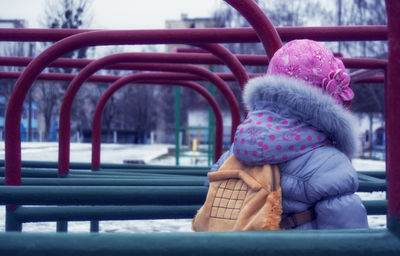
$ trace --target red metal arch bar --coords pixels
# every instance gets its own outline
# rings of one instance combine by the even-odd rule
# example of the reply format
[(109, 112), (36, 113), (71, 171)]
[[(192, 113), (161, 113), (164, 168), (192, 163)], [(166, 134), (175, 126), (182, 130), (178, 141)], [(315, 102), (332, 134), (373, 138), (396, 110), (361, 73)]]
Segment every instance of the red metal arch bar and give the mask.
[[(368, 25), (364, 26), (331, 26), (309, 27), (275, 27), (282, 41), (288, 41), (296, 39), (302, 39), (306, 38), (318, 41), (382, 41), (387, 40), (388, 27), (384, 25)], [(182, 33), (182, 30), (192, 35), (213, 38), (213, 43), (252, 43), (260, 41), (253, 28), (209, 28), (205, 29), (182, 29), (156, 30), (146, 30), (156, 34), (163, 33), (171, 35), (178, 33)], [(102, 31), (100, 30), (58, 29), (22, 29), (0, 28), (0, 41), (26, 41), (49, 42), (54, 42), (76, 34), (93, 31)], [(129, 30), (139, 33), (145, 30)], [(209, 39), (207, 43), (212, 42)], [(124, 32), (122, 29), (120, 32)]]
[(242, 91), (243, 90), (245, 85), (248, 81), (249, 77), (245, 69), (242, 64), (234, 54), (233, 54), (228, 50), (222, 46), (217, 44), (194, 44), (194, 45), (207, 51), (211, 53), (227, 66), (235, 76), (240, 87)]
[(169, 79), (169, 74), (153, 72), (151, 73), (145, 73), (135, 74), (121, 78), (112, 84), (104, 93), (101, 97), (96, 106), (93, 119), (92, 128), (92, 169), (100, 169), (101, 133), (101, 120), (103, 109), (110, 98), (116, 91), (130, 83), (142, 80), (147, 83), (170, 86), (177, 85), (193, 89), (202, 95), (212, 107), (216, 119), (215, 142), (215, 153), (214, 160), (217, 161), (222, 154), (223, 132), (223, 123), (221, 111), (214, 97), (202, 86), (196, 83), (188, 81), (155, 81), (151, 79), (157, 78), (157, 80), (162, 79)]
[(198, 34), (192, 34), (186, 30), (172, 34), (168, 30), (157, 33), (153, 31), (97, 31), (77, 34), (69, 37), (57, 42), (45, 50), (28, 65), (16, 83), (14, 90), (10, 98), (6, 114), (5, 129), (5, 154), (6, 176), (6, 185), (20, 185), (21, 175), (21, 140), (20, 135), (17, 131), (21, 121), (22, 106), (27, 93), (33, 82), (43, 69), (59, 57), (66, 53), (82, 47), (100, 45), (123, 44), (159, 44), (182, 43), (192, 44), (205, 43), (210, 43), (210, 37), (204, 37)]
[[(75, 78), (76, 74), (54, 73), (42, 73), (35, 79), (40, 80), (63, 81), (70, 81)], [(92, 75), (86, 80), (89, 82), (113, 82), (122, 77), (123, 76), (107, 75)], [(174, 75), (176, 80), (204, 81), (208, 81), (206, 79), (195, 75), (182, 73), (178, 73)], [(18, 79), (23, 72), (0, 72), (0, 79)], [(213, 73), (215, 74), (225, 81), (237, 81), (234, 75), (230, 73)], [(131, 66), (131, 70), (144, 70), (149, 71), (149, 67), (145, 68), (139, 63), (136, 63)], [(248, 77), (252, 78), (264, 75), (265, 74), (259, 73), (250, 73)], [(134, 68), (136, 66), (139, 68)]]
[(254, 29), (261, 41), (269, 59), (271, 59), (275, 52), (282, 46), (282, 42), (280, 37), (274, 26), (265, 14), (257, 4), (254, 0), (224, 0), (229, 4), (237, 10), (249, 23)]
[[(214, 56), (215, 55), (204, 53), (203, 54), (193, 53), (130, 53), (136, 55), (137, 62), (145, 62), (156, 61), (159, 63), (170, 63), (193, 64), (215, 64), (219, 65), (224, 63)], [(385, 69), (387, 65), (387, 60), (371, 58), (341, 58), (347, 68), (383, 69)], [(49, 67), (59, 67), (82, 68), (89, 64), (94, 59), (82, 59), (60, 58), (50, 64)], [(260, 66), (264, 65), (268, 65), (268, 58), (264, 55), (236, 54), (237, 59), (244, 65)], [(34, 59), (29, 57), (4, 57), (0, 56), (0, 65), (9, 66), (26, 66)], [(105, 67), (105, 69), (131, 69), (130, 64), (126, 63), (122, 63), (120, 64), (116, 64)]]
[[(68, 173), (69, 167), (70, 133), (70, 116), (73, 100), (79, 89), (86, 80), (89, 77), (103, 67), (111, 64), (123, 62), (131, 62), (135, 60), (135, 55), (131, 55), (130, 53), (120, 53), (107, 56), (93, 62), (86, 66), (73, 80), (68, 87), (63, 99), (60, 111), (59, 128), (59, 148), (58, 171), (60, 176), (64, 176)], [(234, 95), (230, 89), (221, 78), (206, 69), (197, 66), (185, 64), (145, 64), (148, 66), (153, 68), (152, 70), (192, 73), (205, 78), (216, 86), (226, 98), (231, 111), (232, 122), (231, 133), (231, 140), (233, 141), (235, 131), (240, 122), (240, 113), (239, 106)]]
[[(41, 73), (37, 78), (38, 80), (61, 81), (70, 81), (75, 78), (76, 74), (52, 73)], [(110, 82), (114, 82), (124, 76), (106, 75), (91, 75), (87, 80), (87, 82), (103, 82), (107, 83)], [(201, 81), (205, 81), (206, 79), (194, 75), (182, 73), (173, 74), (175, 80)], [(384, 76), (380, 75), (377, 75), (354, 82), (357, 83), (384, 83)], [(0, 79), (18, 79), (22, 72), (0, 72)], [(235, 81), (235, 77), (229, 73), (214, 73), (218, 76), (225, 81)], [(259, 77), (265, 74), (259, 73), (250, 73), (249, 76), (250, 78)]]

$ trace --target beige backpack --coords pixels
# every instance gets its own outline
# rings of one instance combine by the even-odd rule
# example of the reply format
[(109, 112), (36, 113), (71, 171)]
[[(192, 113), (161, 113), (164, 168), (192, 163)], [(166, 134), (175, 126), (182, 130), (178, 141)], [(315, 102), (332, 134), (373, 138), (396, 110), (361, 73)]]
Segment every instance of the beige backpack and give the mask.
[(246, 166), (242, 164), (236, 159), (232, 154), (223, 164), (217, 172), (213, 172), (208, 174), (210, 185), (206, 200), (204, 204), (193, 219), (191, 228), (195, 231), (237, 231), (260, 230), (279, 230), (282, 212), (281, 205), (281, 194), (279, 170), (276, 165), (252, 166)]

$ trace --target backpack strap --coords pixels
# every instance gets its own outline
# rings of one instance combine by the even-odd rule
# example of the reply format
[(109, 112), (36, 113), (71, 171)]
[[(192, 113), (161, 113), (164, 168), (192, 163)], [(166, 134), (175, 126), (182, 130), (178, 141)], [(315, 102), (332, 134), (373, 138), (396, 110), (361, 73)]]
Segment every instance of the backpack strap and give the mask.
[(291, 214), (281, 220), (280, 224), (280, 228), (283, 229), (291, 229), (296, 228), (296, 227), (311, 221), (315, 219), (316, 215), (314, 209), (315, 208), (311, 208), (307, 210), (302, 212)]

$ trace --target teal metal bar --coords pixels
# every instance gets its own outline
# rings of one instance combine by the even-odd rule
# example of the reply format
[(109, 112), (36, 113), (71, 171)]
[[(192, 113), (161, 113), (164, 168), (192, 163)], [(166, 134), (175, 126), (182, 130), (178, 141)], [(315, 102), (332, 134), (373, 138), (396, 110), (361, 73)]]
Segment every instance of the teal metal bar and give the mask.
[[(197, 211), (202, 205), (164, 206), (160, 205), (137, 205), (135, 206), (42, 206), (38, 207), (32, 206), (27, 207), (21, 206), (13, 212), (14, 218), (19, 225), (26, 222), (38, 222), (61, 221), (93, 221), (116, 220), (136, 220), (159, 219), (172, 219), (193, 218)], [(362, 201), (365, 205), (369, 215), (385, 215), (387, 208), (387, 201)]]
[(90, 221), (90, 232), (94, 233), (98, 233), (99, 231), (99, 221)]
[[(209, 106), (209, 110), (208, 117), (209, 117), (208, 134), (209, 141), (208, 142), (208, 165), (210, 166), (214, 163), (215, 147), (215, 118), (213, 114), (212, 110)], [(215, 88), (213, 84), (212, 83), (208, 83), (209, 91), (211, 95), (215, 96)], [(210, 72), (214, 72), (215, 67), (216, 66), (212, 65), (210, 67)]]
[[(21, 185), (34, 186), (201, 186), (204, 184), (205, 178), (199, 178), (195, 177), (195, 179), (188, 178), (184, 179), (172, 179), (174, 178), (166, 179), (149, 179), (145, 178), (139, 179), (102, 179), (62, 178), (21, 178)], [(0, 177), (0, 185), (5, 185), (5, 179)]]
[(17, 215), (16, 217), (15, 211), (19, 209), (18, 208), (17, 206), (16, 210), (11, 210), (6, 207), (5, 226), (5, 230), (8, 231), (16, 231), (21, 232), (22, 230), (22, 222), (18, 220)]
[(144, 170), (136, 169), (108, 169), (106, 170), (110, 172), (114, 170), (118, 172), (139, 173), (148, 173), (167, 174), (187, 175), (190, 175), (205, 176), (209, 170), (209, 168), (195, 169), (170, 169), (166, 167), (163, 169), (150, 169)]
[(56, 226), (56, 231), (59, 232), (68, 232), (68, 222), (66, 221), (57, 221)]
[(380, 170), (382, 171), (376, 170), (378, 171), (357, 171), (357, 173), (358, 173), (370, 176), (377, 178), (384, 179), (386, 179), (386, 174), (385, 170)]
[(384, 182), (370, 182), (360, 181), (359, 183), (359, 187), (357, 191), (360, 192), (367, 192), (382, 191), (386, 191), (387, 189), (387, 184), (384, 180)]
[[(93, 176), (122, 175), (141, 175), (162, 174), (169, 174), (182, 175), (203, 176), (207, 176), (207, 170), (182, 170), (160, 169), (137, 170), (121, 169), (108, 169), (104, 171), (96, 171), (96, 172), (80, 170), (70, 171), (71, 175), (89, 175)], [(22, 176), (29, 177), (54, 177), (52, 178), (58, 177), (58, 172), (54, 169), (36, 169), (31, 167), (27, 168), (26, 167), (21, 170)], [(0, 175), (4, 177), (4, 167), (0, 167)]]
[[(173, 166), (157, 165), (135, 164), (122, 164), (104, 163), (99, 166), (103, 169), (162, 169), (185, 170), (205, 170), (209, 167), (193, 166)], [(49, 168), (58, 168), (58, 162), (38, 161), (21, 161), (21, 167), (28, 167)], [(84, 169), (91, 170), (91, 163), (75, 162), (71, 162), (70, 165), (70, 169)], [(4, 160), (0, 160), (0, 166), (4, 166)]]
[(388, 204), (387, 200), (364, 200), (363, 203), (367, 211), (367, 214), (370, 215), (386, 215), (387, 211), (387, 208)]
[(180, 118), (181, 112), (180, 114), (181, 102), (181, 98), (180, 91), (181, 93), (180, 87), (176, 86), (174, 88), (174, 110), (175, 130), (175, 165), (177, 166), (181, 165), (179, 160), (180, 156), (180, 142), (179, 138), (180, 128), (180, 122), (181, 124)]
[[(142, 178), (126, 178), (122, 179), (117, 176), (102, 178), (94, 178), (90, 177), (66, 178), (21, 178), (21, 184), (25, 186), (203, 186), (206, 177), (190, 177), (150, 178), (146, 177)], [(386, 181), (359, 181), (359, 187), (358, 192), (386, 191), (387, 187)], [(5, 181), (4, 178), (0, 178), (0, 185), (4, 185)]]
[(325, 256), (335, 255), (362, 256), (368, 255), (387, 256), (398, 256), (400, 252), (400, 239), (386, 230), (334, 231), (323, 230), (319, 231), (287, 231), (243, 232), (221, 232), (217, 233), (209, 232), (177, 233), (127, 234), (82, 234), (76, 233), (72, 234), (32, 233), (0, 233), (0, 255), (12, 255), (16, 256), (29, 254), (30, 256), (43, 255), (93, 255), (99, 256), (106, 255), (152, 255), (166, 255), (219, 256), (242, 255), (251, 256), (255, 255), (282, 256), (290, 255)]
[(193, 218), (197, 211), (202, 205), (164, 206), (160, 205), (137, 205), (135, 206), (42, 206), (38, 207), (34, 206), (21, 206), (13, 212), (15, 220), (19, 223), (32, 222), (68, 221), (89, 221), (122, 220), (136, 220), (159, 219), (176, 219)]
[(208, 188), (201, 186), (137, 186), (133, 187), (119, 186), (0, 186), (0, 204), (11, 205), (104, 205), (144, 205), (148, 204), (167, 205), (196, 205), (203, 204), (207, 193)]

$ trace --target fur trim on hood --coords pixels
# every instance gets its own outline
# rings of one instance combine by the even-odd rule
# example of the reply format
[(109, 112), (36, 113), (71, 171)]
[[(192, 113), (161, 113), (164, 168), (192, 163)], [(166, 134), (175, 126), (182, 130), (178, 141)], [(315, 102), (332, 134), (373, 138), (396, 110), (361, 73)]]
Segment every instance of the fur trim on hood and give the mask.
[(286, 116), (294, 117), (300, 121), (309, 124), (325, 133), (328, 138), (336, 148), (351, 158), (358, 152), (359, 138), (356, 125), (359, 124), (357, 120), (350, 112), (340, 105), (336, 103), (331, 96), (324, 94), (322, 90), (311, 85), (301, 80), (291, 78), (284, 76), (278, 76), (266, 75), (266, 76), (254, 78), (249, 81), (244, 90), (243, 95), (244, 104), (249, 111), (260, 110), (268, 108)]

